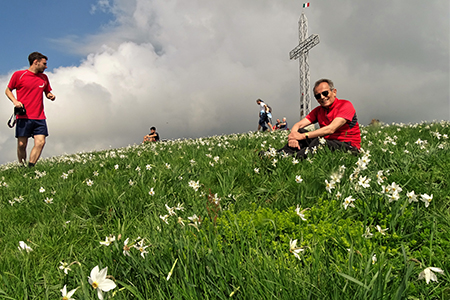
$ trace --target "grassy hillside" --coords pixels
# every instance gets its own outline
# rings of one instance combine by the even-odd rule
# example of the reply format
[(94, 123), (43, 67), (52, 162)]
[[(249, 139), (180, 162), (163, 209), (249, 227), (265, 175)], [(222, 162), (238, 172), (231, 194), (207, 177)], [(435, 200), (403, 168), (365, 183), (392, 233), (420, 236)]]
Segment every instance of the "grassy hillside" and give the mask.
[[(99, 152), (83, 153), (42, 160), (33, 168), (22, 168), (12, 164), (0, 166), (0, 299), (56, 299), (62, 297), (61, 289), (74, 290), (76, 299), (184, 299), (449, 299), (450, 243), (449, 122), (363, 127), (363, 151), (359, 156), (319, 148), (304, 162), (268, 152), (260, 159), (258, 151), (283, 147), (287, 132), (244, 134), (146, 144)], [(96, 267), (107, 268), (107, 279), (100, 273), (92, 286), (87, 279), (98, 275), (90, 272)]]

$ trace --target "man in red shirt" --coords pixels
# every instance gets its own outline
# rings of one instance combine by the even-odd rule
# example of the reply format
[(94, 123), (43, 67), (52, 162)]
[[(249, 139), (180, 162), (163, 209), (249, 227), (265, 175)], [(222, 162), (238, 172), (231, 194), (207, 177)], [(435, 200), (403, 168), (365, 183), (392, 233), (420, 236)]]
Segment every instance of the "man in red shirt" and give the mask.
[[(17, 115), (16, 136), (18, 140), (17, 155), (20, 163), (25, 164), (27, 154), (26, 150), (29, 136), (34, 138), (34, 146), (31, 151), (30, 158), (28, 166), (33, 167), (41, 155), (48, 133), (46, 119), (44, 112), (43, 93), (49, 99), (54, 101), (56, 97), (51, 92), (51, 87), (47, 76), (43, 73), (47, 67), (47, 57), (42, 54), (37, 52), (32, 52), (28, 57), (30, 67), (26, 70), (16, 71), (12, 76), (5, 92), (6, 96), (10, 99), (16, 108), (24, 107), (26, 110), (26, 115)], [(17, 97), (12, 93), (15, 89)]]
[[(325, 138), (325, 143), (332, 151), (337, 149), (348, 150), (354, 153), (359, 152), (361, 142), (359, 125), (357, 119), (356, 112), (351, 102), (336, 98), (337, 91), (332, 81), (328, 79), (321, 79), (316, 82), (313, 91), (316, 99), (320, 105), (314, 109), (303, 119), (298, 122), (292, 127), (291, 132), (288, 137), (288, 144), (278, 151), (283, 151), (301, 158), (306, 158), (306, 154), (314, 148), (320, 144), (319, 136)], [(310, 132), (303, 128), (313, 123), (318, 123), (320, 128)]]

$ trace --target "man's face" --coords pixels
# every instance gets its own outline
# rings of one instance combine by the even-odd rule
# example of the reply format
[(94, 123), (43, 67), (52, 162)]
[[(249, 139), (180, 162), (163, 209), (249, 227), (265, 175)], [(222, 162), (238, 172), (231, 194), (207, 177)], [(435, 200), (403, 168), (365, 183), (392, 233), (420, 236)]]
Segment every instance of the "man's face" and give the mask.
[[(319, 104), (323, 107), (329, 107), (334, 102), (336, 95), (337, 90), (336, 89), (330, 90), (328, 83), (324, 82), (322, 82), (322, 83), (318, 85), (314, 91), (314, 95)], [(325, 97), (324, 94), (328, 94)]]
[(155, 133), (155, 129), (151, 129), (151, 132), (152, 134)]
[(44, 58), (40, 59), (42, 60), (35, 60), (34, 62), (36, 69), (37, 72), (39, 73), (43, 73), (47, 67), (47, 60)]

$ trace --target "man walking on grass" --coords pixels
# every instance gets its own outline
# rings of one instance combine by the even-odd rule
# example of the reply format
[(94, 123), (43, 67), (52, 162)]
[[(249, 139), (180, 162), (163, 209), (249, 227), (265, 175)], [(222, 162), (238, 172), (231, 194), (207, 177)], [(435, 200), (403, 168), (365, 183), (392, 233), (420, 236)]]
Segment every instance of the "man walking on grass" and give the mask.
[[(48, 135), (48, 131), (44, 112), (43, 93), (49, 99), (54, 101), (56, 97), (51, 92), (51, 87), (47, 76), (43, 74), (47, 66), (47, 57), (41, 53), (33, 52), (28, 57), (30, 67), (26, 70), (17, 71), (13, 74), (7, 87), (5, 93), (14, 105), (15, 108), (25, 108), (26, 112), (24, 115), (17, 115), (16, 136), (18, 141), (17, 148), (18, 161), (25, 165), (27, 154), (26, 150), (29, 137), (34, 137), (34, 146), (31, 151), (28, 166), (31, 167), (35, 165), (41, 154)], [(12, 90), (16, 90), (16, 95), (15, 97)]]

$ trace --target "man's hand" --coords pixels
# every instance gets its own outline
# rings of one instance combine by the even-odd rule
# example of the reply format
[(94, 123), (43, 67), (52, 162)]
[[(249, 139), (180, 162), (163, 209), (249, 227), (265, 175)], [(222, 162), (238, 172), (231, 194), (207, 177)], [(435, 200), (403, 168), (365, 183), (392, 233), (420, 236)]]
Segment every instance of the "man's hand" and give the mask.
[(16, 101), (12, 104), (14, 104), (15, 108), (22, 108), (23, 107), (23, 103), (19, 102), (20, 101)]
[(298, 140), (291, 139), (293, 140), (288, 140), (288, 143), (289, 147), (294, 148), (296, 148), (300, 150), (301, 149), (299, 144)]
[(46, 96), (49, 100), (54, 101), (56, 98), (56, 96), (50, 92), (49, 93), (48, 92)]
[(291, 140), (296, 140), (296, 141), (304, 139), (304, 134), (300, 133), (297, 131), (291, 131), (289, 135), (288, 134), (288, 138), (289, 142)]

